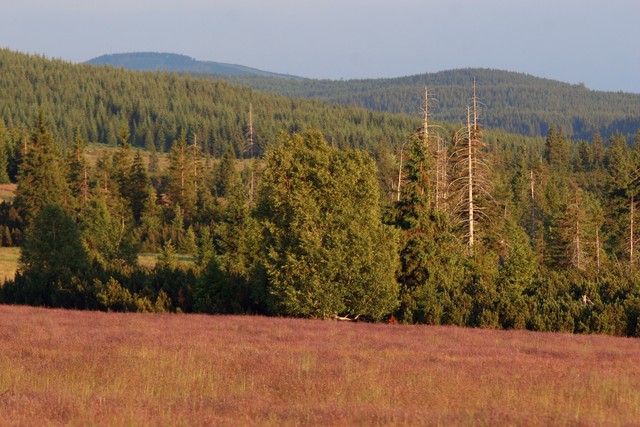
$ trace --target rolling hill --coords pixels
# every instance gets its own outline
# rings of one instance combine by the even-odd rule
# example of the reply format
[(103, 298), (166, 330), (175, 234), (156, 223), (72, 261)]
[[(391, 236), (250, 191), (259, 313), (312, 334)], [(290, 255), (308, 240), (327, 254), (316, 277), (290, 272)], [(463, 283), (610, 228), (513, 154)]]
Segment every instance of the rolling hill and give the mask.
[(69, 145), (77, 129), (88, 141), (117, 145), (119, 132), (124, 128), (128, 129), (132, 145), (154, 150), (166, 151), (184, 130), (192, 141), (195, 134), (203, 149), (216, 156), (224, 155), (231, 146), (237, 157), (248, 156), (247, 139), (250, 105), (253, 110), (254, 140), (258, 154), (269, 144), (274, 142), (281, 131), (303, 131), (310, 128), (321, 129), (328, 140), (338, 146), (358, 147), (373, 150), (377, 146), (395, 147), (419, 126), (419, 121), (406, 115), (381, 113), (355, 107), (338, 106), (323, 102), (260, 92), (231, 83), (161, 72), (138, 72), (119, 68), (76, 64), (0, 49), (0, 116), (10, 128), (29, 128), (39, 110), (44, 110), (54, 124), (56, 137)]
[(210, 61), (198, 61), (188, 56), (169, 53), (147, 52), (139, 52), (135, 53), (125, 53), (105, 55), (91, 59), (87, 63), (93, 65), (107, 65), (140, 71), (162, 71), (186, 73), (204, 73), (218, 75), (243, 76), (300, 79), (300, 77), (270, 72), (244, 66)]
[[(488, 69), (469, 68), (388, 79), (371, 79), (336, 81), (277, 77), (253, 74), (241, 74), (219, 70), (212, 72), (187, 66), (181, 67), (177, 62), (172, 71), (216, 79), (223, 79), (261, 91), (296, 97), (318, 99), (341, 105), (352, 105), (384, 112), (420, 115), (425, 85), (429, 88), (434, 98), (430, 111), (435, 119), (450, 122), (459, 122), (464, 120), (466, 113), (465, 101), (471, 97), (473, 81), (477, 80), (479, 97), (483, 103), (484, 109), (481, 119), (485, 126), (531, 136), (545, 136), (551, 124), (561, 128), (566, 135), (576, 139), (591, 139), (596, 130), (606, 137), (619, 132), (631, 138), (640, 128), (640, 94), (593, 91), (581, 84), (575, 85), (536, 77), (522, 73)], [(129, 54), (121, 57), (104, 57), (103, 63), (109, 63), (109, 58), (113, 59), (111, 65), (138, 70), (143, 62), (143, 69), (154, 70), (162, 66), (163, 58), (157, 57), (158, 63), (145, 54)]]

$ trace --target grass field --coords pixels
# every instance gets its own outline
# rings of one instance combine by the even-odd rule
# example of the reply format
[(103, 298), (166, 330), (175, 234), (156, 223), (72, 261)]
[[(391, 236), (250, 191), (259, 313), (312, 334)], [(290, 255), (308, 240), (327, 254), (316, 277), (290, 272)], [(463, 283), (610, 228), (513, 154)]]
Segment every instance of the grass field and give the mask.
[[(138, 264), (143, 267), (150, 269), (152, 269), (155, 267), (160, 256), (160, 254), (154, 253), (142, 253), (138, 255)], [(197, 262), (197, 257), (193, 255), (181, 254), (176, 254), (177, 263), (186, 266), (192, 266)]]
[(435, 327), (352, 323), (277, 318), (188, 315), (159, 315), (64, 311), (0, 305), (0, 424), (21, 425), (408, 425), (633, 425), (640, 421), (640, 343), (637, 339)]
[[(14, 279), (16, 270), (17, 270), (20, 253), (20, 248), (14, 247), (0, 247), (0, 284), (7, 279)], [(149, 269), (153, 269), (158, 261), (159, 254), (146, 253), (138, 255), (138, 264)], [(181, 254), (177, 256), (178, 263), (187, 266), (193, 266), (197, 259), (192, 255), (185, 255)]]
[(15, 184), (0, 184), (0, 202), (4, 202), (2, 201), (8, 202), (13, 201), (14, 198), (17, 185)]
[(13, 280), (17, 269), (20, 253), (20, 248), (14, 247), (0, 247), (0, 284), (7, 280)]

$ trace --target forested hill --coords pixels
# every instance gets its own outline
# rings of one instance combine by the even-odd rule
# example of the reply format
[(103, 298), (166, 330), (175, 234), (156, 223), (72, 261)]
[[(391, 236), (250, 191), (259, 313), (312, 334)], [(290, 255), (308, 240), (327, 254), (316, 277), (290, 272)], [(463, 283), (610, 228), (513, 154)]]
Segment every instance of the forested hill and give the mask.
[(141, 71), (161, 71), (178, 72), (219, 74), (239, 76), (253, 76), (283, 78), (301, 79), (297, 77), (289, 75), (274, 73), (240, 65), (223, 63), (210, 61), (200, 61), (188, 56), (169, 53), (147, 52), (136, 52), (134, 53), (125, 53), (104, 55), (87, 61), (88, 64), (97, 65), (107, 65)]
[[(546, 136), (551, 123), (561, 128), (564, 134), (573, 138), (591, 140), (596, 129), (606, 138), (618, 132), (631, 137), (640, 127), (640, 94), (604, 92), (590, 90), (583, 85), (573, 85), (520, 73), (488, 69), (464, 69), (438, 72), (390, 79), (332, 80), (292, 79), (242, 75), (222, 70), (208, 71), (187, 66), (182, 67), (176, 63), (172, 71), (200, 74), (215, 73), (208, 78), (224, 79), (245, 85), (257, 90), (291, 96), (319, 99), (339, 104), (354, 105), (382, 112), (417, 114), (426, 86), (432, 91), (434, 99), (431, 109), (434, 119), (452, 122), (461, 122), (467, 113), (465, 101), (471, 96), (474, 77), (478, 84), (478, 95), (484, 105), (482, 119), (486, 126), (511, 132), (534, 136)], [(105, 57), (105, 62), (112, 58), (112, 65), (133, 69), (140, 69), (140, 62), (135, 55), (121, 57)], [(154, 70), (160, 68), (164, 58), (158, 57), (158, 62), (154, 62), (148, 57), (144, 69)]]
[(478, 96), (483, 103), (482, 121), (489, 127), (532, 136), (543, 136), (547, 134), (551, 123), (561, 128), (566, 135), (576, 139), (591, 139), (596, 130), (606, 137), (619, 132), (628, 136), (634, 134), (640, 127), (640, 94), (604, 92), (590, 90), (583, 85), (574, 85), (507, 71), (469, 68), (390, 79), (348, 80), (344, 81), (310, 80), (301, 81), (258, 78), (241, 78), (230, 76), (226, 78), (260, 90), (295, 96), (316, 98), (342, 104), (355, 105), (383, 112), (416, 114), (416, 105), (420, 105), (426, 85), (435, 99), (429, 109), (437, 120), (458, 122), (466, 116), (466, 105), (458, 100), (470, 98), (474, 77), (477, 81)]
[(371, 153), (382, 146), (396, 147), (419, 126), (419, 120), (406, 115), (395, 115), (370, 111), (360, 108), (337, 106), (315, 100), (294, 99), (283, 96), (258, 92), (230, 83), (161, 72), (137, 72), (109, 67), (99, 67), (83, 64), (76, 64), (18, 53), (5, 49), (0, 51), (0, 115), (11, 128), (30, 127), (41, 108), (52, 119), (58, 139), (71, 143), (76, 127), (87, 141), (116, 145), (119, 132), (124, 128), (130, 132), (132, 145), (150, 149), (167, 150), (184, 129), (191, 141), (195, 133), (198, 141), (209, 154), (219, 156), (227, 152), (229, 146), (233, 147), (237, 157), (248, 155), (246, 147), (250, 104), (252, 108), (254, 141), (259, 151), (275, 140), (281, 131), (303, 131), (310, 128), (321, 129), (327, 139), (337, 146), (366, 147)]

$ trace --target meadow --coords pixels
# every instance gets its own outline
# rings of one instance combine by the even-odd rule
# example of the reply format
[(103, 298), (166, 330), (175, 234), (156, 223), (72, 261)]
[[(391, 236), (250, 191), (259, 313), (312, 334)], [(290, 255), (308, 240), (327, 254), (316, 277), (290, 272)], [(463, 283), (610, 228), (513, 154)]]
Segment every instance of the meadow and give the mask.
[(640, 421), (640, 345), (638, 339), (440, 327), (374, 324), (259, 317), (82, 312), (0, 305), (0, 424), (7, 425), (470, 425), (631, 425)]
[(18, 267), (20, 254), (20, 248), (16, 247), (0, 247), (0, 283), (2, 283), (6, 280), (13, 280), (15, 276), (16, 271)]
[[(19, 247), (0, 247), (0, 284), (5, 280), (13, 280), (19, 265), (20, 249)], [(154, 253), (142, 253), (138, 255), (138, 263), (139, 265), (148, 269), (153, 269), (156, 265), (160, 254)], [(197, 259), (192, 255), (178, 254), (176, 257), (178, 264), (186, 266), (193, 266)]]

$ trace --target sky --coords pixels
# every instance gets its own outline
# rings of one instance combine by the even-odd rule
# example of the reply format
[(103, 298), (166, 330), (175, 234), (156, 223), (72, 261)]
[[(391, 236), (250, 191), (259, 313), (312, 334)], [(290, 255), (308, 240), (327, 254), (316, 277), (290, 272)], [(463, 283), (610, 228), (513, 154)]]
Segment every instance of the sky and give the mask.
[(264, 70), (312, 78), (337, 79), (396, 77), (460, 68), (477, 67), (515, 71), (575, 84), (583, 83), (590, 89), (640, 93), (640, 0), (271, 0), (19, 0), (0, 0), (0, 47), (75, 62), (82, 62), (104, 54), (143, 51), (179, 53), (198, 59), (244, 65)]

